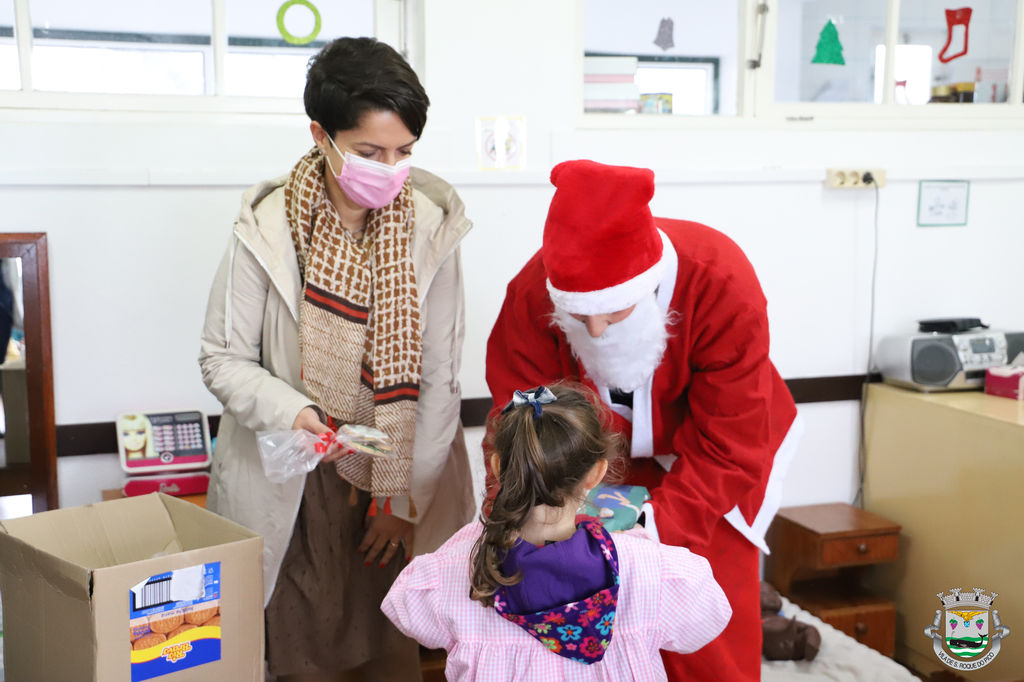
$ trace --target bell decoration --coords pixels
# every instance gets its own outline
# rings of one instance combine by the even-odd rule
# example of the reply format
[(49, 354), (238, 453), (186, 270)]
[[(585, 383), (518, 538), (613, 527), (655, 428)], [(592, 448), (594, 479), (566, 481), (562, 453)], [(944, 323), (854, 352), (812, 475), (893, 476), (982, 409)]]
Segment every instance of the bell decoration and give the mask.
[(670, 18), (666, 17), (661, 19), (658, 29), (656, 37), (653, 43), (657, 46), (666, 51), (674, 46), (673, 34), (674, 28), (674, 21)]

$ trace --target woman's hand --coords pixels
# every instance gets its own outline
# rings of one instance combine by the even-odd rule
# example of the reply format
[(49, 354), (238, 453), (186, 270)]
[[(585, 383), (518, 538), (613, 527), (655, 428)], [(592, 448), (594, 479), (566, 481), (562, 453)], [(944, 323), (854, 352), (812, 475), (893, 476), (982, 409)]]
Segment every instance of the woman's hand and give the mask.
[[(407, 521), (389, 514), (384, 514), (379, 509), (376, 515), (366, 517), (368, 528), (362, 542), (358, 548), (358, 552), (366, 552), (365, 561), (368, 567), (379, 555), (380, 567), (382, 568), (387, 565), (399, 550), (400, 544), (404, 542), (404, 550), (408, 559), (411, 555), (414, 525)], [(375, 505), (377, 500), (371, 500), (371, 505)]]
[[(333, 431), (329, 427), (321, 422), (319, 416), (313, 407), (307, 406), (300, 411), (293, 423), (292, 430), (306, 430), (316, 435)], [(351, 452), (350, 448), (342, 446), (336, 442), (331, 442), (321, 462), (330, 463)]]
[(306, 430), (311, 432), (316, 435), (329, 431), (329, 427), (321, 421), (319, 416), (316, 411), (312, 406), (308, 406), (300, 410), (293, 423), (292, 430)]

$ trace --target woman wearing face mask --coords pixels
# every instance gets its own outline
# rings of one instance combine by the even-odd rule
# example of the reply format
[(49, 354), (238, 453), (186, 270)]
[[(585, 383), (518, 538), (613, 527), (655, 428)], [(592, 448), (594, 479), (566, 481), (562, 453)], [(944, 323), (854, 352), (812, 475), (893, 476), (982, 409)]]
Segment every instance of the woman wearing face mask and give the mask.
[[(409, 166), (411, 152), (423, 129), (429, 101), (413, 71), (393, 49), (370, 38), (342, 38), (327, 45), (310, 61), (304, 98), (314, 144), (287, 175), (248, 189), (211, 291), (199, 360), (207, 387), (223, 404), (208, 500), (209, 508), (262, 534), (267, 658), (270, 673), (283, 680), (418, 680), (418, 646), (398, 633), (378, 607), (412, 552), (432, 552), (474, 513), (468, 463), (459, 419), (460, 391), (457, 378), (463, 331), (463, 295), (458, 244), (471, 226), (453, 189), (441, 179)], [(355, 470), (336, 449), (311, 473), (276, 485), (265, 478), (256, 446), (256, 432), (303, 429), (319, 434), (346, 423), (374, 426), (388, 434), (397, 456), (384, 464)]]

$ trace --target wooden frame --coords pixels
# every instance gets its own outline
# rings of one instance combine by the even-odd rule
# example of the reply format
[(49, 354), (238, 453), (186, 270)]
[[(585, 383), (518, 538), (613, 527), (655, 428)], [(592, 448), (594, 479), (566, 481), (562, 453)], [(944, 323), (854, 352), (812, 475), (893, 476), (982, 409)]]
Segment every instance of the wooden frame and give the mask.
[(26, 352), (26, 377), (29, 420), (29, 441), (30, 463), (10, 465), (0, 469), (0, 495), (32, 494), (33, 513), (58, 508), (58, 497), (51, 338), (47, 238), (45, 233), (0, 233), (0, 258), (21, 258)]

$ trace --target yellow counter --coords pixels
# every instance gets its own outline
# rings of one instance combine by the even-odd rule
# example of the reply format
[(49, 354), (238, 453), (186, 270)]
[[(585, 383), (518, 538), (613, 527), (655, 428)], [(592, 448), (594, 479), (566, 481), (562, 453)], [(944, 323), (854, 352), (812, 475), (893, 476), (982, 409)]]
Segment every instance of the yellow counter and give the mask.
[(942, 605), (936, 594), (958, 587), (969, 593), (976, 587), (999, 594), (992, 606), (1011, 631), (995, 660), (982, 669), (962, 674), (974, 681), (1014, 680), (1024, 672), (1024, 402), (987, 395), (978, 391), (927, 394), (882, 384), (872, 384), (867, 393), (865, 508), (903, 526), (898, 561), (872, 569), (867, 580), (874, 590), (892, 599), (897, 609), (896, 658), (925, 673), (949, 669), (937, 659), (925, 631)]

